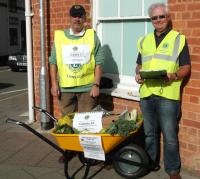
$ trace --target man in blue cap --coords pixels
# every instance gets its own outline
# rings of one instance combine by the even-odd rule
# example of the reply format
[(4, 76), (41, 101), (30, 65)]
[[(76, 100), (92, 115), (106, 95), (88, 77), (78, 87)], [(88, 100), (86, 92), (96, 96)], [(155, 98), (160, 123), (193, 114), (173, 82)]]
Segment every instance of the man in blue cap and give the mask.
[(63, 30), (56, 30), (54, 36), (54, 41), (51, 53), (49, 60), (50, 65), (51, 87), (51, 92), (52, 96), (58, 98), (60, 101), (62, 114), (63, 116), (69, 113), (76, 112), (87, 112), (92, 110), (97, 104), (97, 98), (99, 95), (99, 89), (100, 81), (102, 74), (102, 66), (104, 61), (104, 57), (100, 41), (96, 33), (93, 29), (88, 29), (85, 27), (86, 17), (86, 12), (83, 6), (79, 5), (73, 5), (69, 11), (70, 21), (70, 28)]

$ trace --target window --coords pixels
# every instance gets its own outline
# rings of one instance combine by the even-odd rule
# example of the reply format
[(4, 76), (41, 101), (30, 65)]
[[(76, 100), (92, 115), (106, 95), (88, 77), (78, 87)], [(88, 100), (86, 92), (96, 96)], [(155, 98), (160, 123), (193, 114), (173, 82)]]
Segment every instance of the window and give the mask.
[[(96, 30), (98, 35), (100, 38), (106, 57), (104, 68), (105, 76), (112, 78), (114, 82), (115, 87), (111, 90), (102, 90), (103, 93), (108, 93), (114, 96), (120, 97), (128, 99), (139, 100), (139, 91), (138, 93), (139, 85), (134, 81), (136, 61), (138, 52), (137, 47), (137, 42), (140, 37), (148, 33), (153, 31), (153, 27), (148, 16), (148, 8), (150, 4), (160, 1), (156, 0), (103, 0), (95, 0), (93, 10), (93, 17), (94, 21), (93, 26)], [(166, 2), (167, 0), (163, 1)]]
[(11, 12), (16, 13), (17, 11), (17, 0), (9, 0), (9, 4), (8, 2), (9, 8), (9, 12)]
[(21, 23), (21, 50), (24, 51), (26, 50), (26, 25), (24, 20), (22, 20)]
[(9, 32), (10, 44), (11, 46), (15, 46), (18, 45), (18, 32), (17, 28), (9, 28)]
[(0, 7), (7, 7), (7, 2), (4, 1), (6, 0), (0, 0)]

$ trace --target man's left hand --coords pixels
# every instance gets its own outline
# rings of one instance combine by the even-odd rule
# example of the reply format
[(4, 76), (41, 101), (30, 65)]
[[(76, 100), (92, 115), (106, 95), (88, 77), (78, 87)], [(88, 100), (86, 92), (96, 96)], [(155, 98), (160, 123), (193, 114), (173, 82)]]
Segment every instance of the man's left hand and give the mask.
[(167, 73), (167, 77), (165, 78), (165, 82), (171, 82), (177, 80), (177, 75), (174, 73)]
[(93, 85), (91, 89), (90, 94), (91, 97), (95, 97), (99, 96), (99, 92), (100, 90), (98, 86), (94, 85)]

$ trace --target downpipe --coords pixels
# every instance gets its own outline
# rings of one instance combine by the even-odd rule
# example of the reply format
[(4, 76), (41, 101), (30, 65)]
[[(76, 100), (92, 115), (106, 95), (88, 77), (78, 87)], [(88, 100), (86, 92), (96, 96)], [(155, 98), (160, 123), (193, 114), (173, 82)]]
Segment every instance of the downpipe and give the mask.
[[(44, 31), (45, 33), (44, 21), (43, 0), (40, 0), (40, 7), (39, 11), (40, 21), (40, 34), (41, 56), (41, 60), (40, 77), (40, 104), (41, 108), (46, 110), (47, 109), (46, 90), (46, 74), (45, 57), (45, 36)], [(44, 114), (41, 114), (41, 129), (44, 130), (48, 130), (52, 128), (51, 122), (49, 118)]]

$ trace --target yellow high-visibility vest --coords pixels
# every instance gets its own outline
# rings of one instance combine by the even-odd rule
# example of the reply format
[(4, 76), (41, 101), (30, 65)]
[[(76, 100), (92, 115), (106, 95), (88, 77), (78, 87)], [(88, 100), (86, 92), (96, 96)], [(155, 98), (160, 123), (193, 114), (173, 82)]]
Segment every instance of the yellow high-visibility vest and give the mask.
[[(168, 74), (169, 73), (176, 73), (179, 68), (179, 60), (178, 58), (185, 44), (185, 36), (173, 30), (171, 30), (165, 37), (156, 49), (156, 44), (154, 34), (155, 33), (151, 33), (144, 37), (139, 39), (138, 44), (138, 49), (141, 54), (142, 60), (142, 70), (166, 70)], [(140, 86), (140, 97), (143, 98), (147, 97), (153, 94), (167, 98), (167, 99), (178, 100), (180, 99), (180, 87), (182, 80), (179, 80), (173, 81), (169, 83), (164, 82), (164, 80), (160, 79), (161, 80), (155, 79), (146, 79), (144, 83)]]
[(58, 69), (59, 77), (59, 83), (60, 87), (72, 87), (85, 85), (90, 84), (94, 82), (94, 72), (95, 68), (94, 49), (95, 45), (94, 38), (94, 30), (92, 29), (87, 29), (84, 35), (84, 36), (79, 39), (74, 40), (69, 38), (65, 35), (64, 31), (59, 30), (55, 31), (55, 35), (54, 40), (56, 51), (56, 57)]

